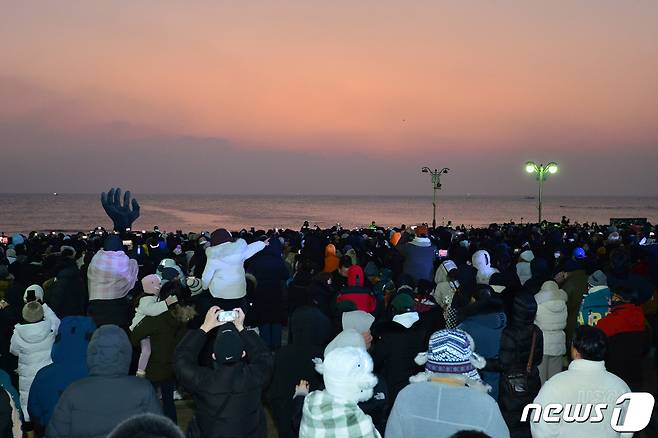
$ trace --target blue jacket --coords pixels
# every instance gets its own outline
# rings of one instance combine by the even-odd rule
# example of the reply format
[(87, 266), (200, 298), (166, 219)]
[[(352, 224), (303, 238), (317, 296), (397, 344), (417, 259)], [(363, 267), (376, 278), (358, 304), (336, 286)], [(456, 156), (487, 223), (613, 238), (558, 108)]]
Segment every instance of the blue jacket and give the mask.
[[(475, 346), (475, 352), (487, 359), (498, 358), (500, 350), (500, 343), (503, 329), (506, 327), (506, 316), (504, 312), (479, 314), (468, 317), (457, 327), (467, 332), (473, 338)], [(497, 402), (498, 398), (500, 377), (500, 372), (483, 371), (479, 371), (483, 381), (491, 386), (491, 395)]]
[(58, 334), (52, 348), (51, 357), (54, 362), (38, 371), (31, 387), (28, 405), (28, 410), (31, 420), (44, 427), (47, 425), (60, 396), (71, 383), (88, 375), (87, 360), (87, 346), (96, 327), (91, 317), (77, 316), (68, 316), (61, 321)]

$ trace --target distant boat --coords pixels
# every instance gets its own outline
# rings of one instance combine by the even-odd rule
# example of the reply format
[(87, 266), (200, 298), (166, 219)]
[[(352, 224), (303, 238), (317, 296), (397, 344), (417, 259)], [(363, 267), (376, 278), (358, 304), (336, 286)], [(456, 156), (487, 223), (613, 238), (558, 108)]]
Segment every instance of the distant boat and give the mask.
[(53, 192), (53, 196), (58, 196), (58, 193), (57, 192)]
[(537, 198), (534, 196), (524, 196), (526, 197), (523, 199), (533, 200)]

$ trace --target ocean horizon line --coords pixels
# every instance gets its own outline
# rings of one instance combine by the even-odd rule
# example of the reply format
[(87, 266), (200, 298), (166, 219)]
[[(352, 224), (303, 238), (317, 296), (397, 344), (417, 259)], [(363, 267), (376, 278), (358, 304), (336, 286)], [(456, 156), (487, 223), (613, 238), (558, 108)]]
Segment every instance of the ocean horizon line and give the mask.
[[(296, 193), (237, 193), (169, 192), (165, 193), (143, 192), (130, 191), (137, 196), (218, 196), (227, 197), (305, 197), (328, 198), (362, 198), (366, 197), (387, 198), (431, 198), (432, 194), (370, 194), (366, 193), (362, 194), (318, 194)], [(589, 194), (543, 194), (543, 199), (558, 198), (619, 198), (652, 199), (658, 198), (658, 195), (602, 194), (595, 195)], [(438, 198), (507, 198), (511, 199), (524, 198), (536, 198), (537, 194), (487, 194), (467, 193), (465, 194), (439, 194)], [(100, 197), (100, 192), (0, 192), (0, 196), (50, 196), (55, 195), (74, 196), (86, 196), (95, 195)]]

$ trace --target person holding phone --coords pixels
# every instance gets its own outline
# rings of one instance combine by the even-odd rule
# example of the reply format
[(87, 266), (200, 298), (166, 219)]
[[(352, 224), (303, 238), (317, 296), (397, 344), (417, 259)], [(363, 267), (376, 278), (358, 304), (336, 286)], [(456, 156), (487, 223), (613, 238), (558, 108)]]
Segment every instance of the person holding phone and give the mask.
[[(258, 334), (244, 328), (245, 314), (241, 308), (233, 309), (236, 318), (232, 321), (220, 321), (219, 314), (223, 310), (215, 305), (208, 310), (204, 321), (199, 329), (189, 330), (175, 350), (173, 363), (179, 382), (192, 394), (197, 408), (196, 413), (189, 426), (188, 436), (218, 437), (220, 436), (267, 437), (267, 424), (261, 398), (262, 391), (268, 384), (272, 373), (273, 363), (272, 355)], [(213, 347), (213, 368), (203, 367), (198, 364), (198, 357), (206, 341), (208, 333), (214, 330), (218, 331)]]

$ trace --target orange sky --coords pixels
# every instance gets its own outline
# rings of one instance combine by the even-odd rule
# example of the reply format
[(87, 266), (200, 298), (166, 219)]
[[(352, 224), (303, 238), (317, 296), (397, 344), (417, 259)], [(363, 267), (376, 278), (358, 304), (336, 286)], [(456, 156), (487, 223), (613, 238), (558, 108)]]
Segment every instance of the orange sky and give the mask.
[[(398, 2), (388, 1), (272, 2), (168, 1), (82, 1), (18, 2), (4, 5), (0, 25), (0, 123), (21, 141), (21, 151), (48, 147), (17, 132), (22, 125), (54, 131), (77, 152), (94, 149), (79, 139), (102, 135), (125, 137), (169, 137), (218, 138), (240, 150), (299, 152), (312, 156), (354, 152), (386, 161), (399, 160), (400, 152), (423, 156), (411, 165), (431, 163), (436, 154), (445, 154), (456, 163), (473, 162), (472, 157), (496, 152), (509, 168), (508, 158), (555, 159), (576, 164), (588, 153), (600, 156), (602, 169), (616, 164), (615, 151), (631, 151), (634, 157), (658, 159), (658, 2), (650, 0), (620, 2), (607, 0), (563, 2), (548, 1)], [(127, 133), (107, 127), (129, 124)], [(632, 159), (621, 167), (633, 173)], [(487, 163), (479, 163), (476, 170), (488, 172)], [(631, 183), (621, 191), (634, 192)], [(641, 186), (655, 179), (633, 182)], [(475, 186), (460, 191), (479, 192)], [(501, 194), (512, 189), (503, 185)]]

